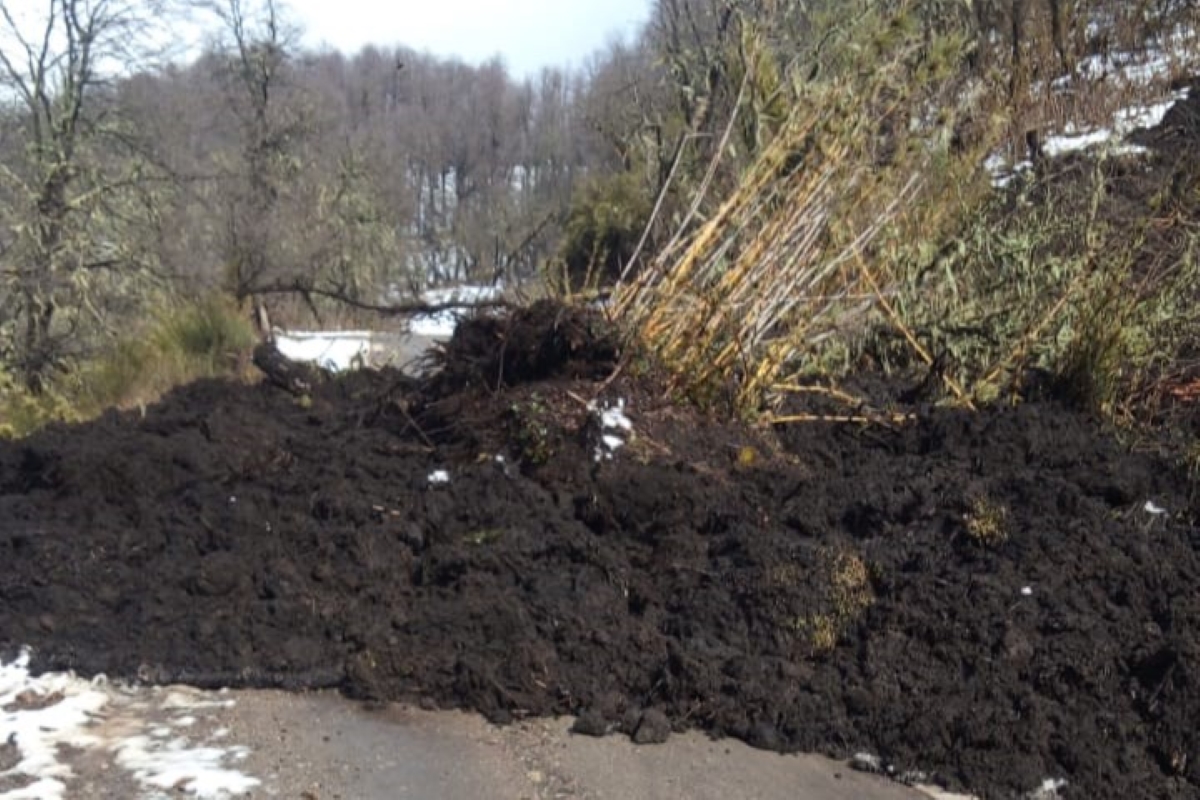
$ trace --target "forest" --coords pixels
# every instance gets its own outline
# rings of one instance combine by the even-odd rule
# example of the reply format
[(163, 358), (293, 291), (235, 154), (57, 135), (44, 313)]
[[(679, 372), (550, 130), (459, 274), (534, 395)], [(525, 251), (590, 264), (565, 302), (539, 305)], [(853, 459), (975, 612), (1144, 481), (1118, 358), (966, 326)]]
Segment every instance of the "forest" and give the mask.
[[(680, 260), (708, 260), (712, 273), (688, 276), (701, 307), (762, 308), (753, 298), (711, 294), (737, 256), (769, 233), (790, 248), (756, 260), (766, 278), (732, 270), (728, 283), (762, 298), (789, 296), (797, 281), (826, 282), (825, 296), (905, 295), (905, 303), (788, 304), (747, 316), (754, 331), (714, 330), (707, 347), (758, 351), (765, 330), (792, 329), (774, 348), (772, 374), (800, 359), (831, 369), (814, 345), (835, 338), (844, 364), (880, 324), (917, 346), (899, 359), (933, 361), (947, 334), (918, 330), (946, 312), (942, 287), (928, 287), (928, 275), (971, 266), (943, 264), (989, 228), (987, 156), (1040, 156), (1039, 138), (1065, 126), (1103, 123), (1118, 107), (1162, 91), (1185, 72), (1183, 60), (1135, 81), (1111, 64), (1188, 51), (1194, 4), (1156, 0), (896, 0), (844, 3), (785, 0), (656, 0), (646, 27), (630, 41), (614, 41), (576, 70), (550, 69), (516, 80), (499, 59), (475, 66), (383, 42), (352, 54), (304, 50), (286, 4), (272, 0), (212, 0), (184, 5), (113, 0), (45, 0), (40, 18), (21, 16), (1, 3), (0, 223), (0, 385), (12, 419), (45, 420), (130, 402), (129, 381), (164, 372), (150, 394), (197, 372), (228, 371), (252, 305), (267, 303), (279, 321), (313, 325), (354, 319), (380, 325), (432, 287), (473, 281), (527, 296), (623, 293), (618, 305), (632, 329), (669, 318), (682, 331), (696, 322), (638, 275), (663, 275)], [(987, 355), (1032, 351), (1025, 339), (1054, 331), (1028, 318), (1016, 321)], [(199, 51), (180, 54), (163, 32), (184, 18), (205, 30)], [(1030, 250), (1052, 248), (1059, 221), (1030, 218)], [(184, 363), (158, 363), (146, 340), (181, 339)], [(725, 244), (689, 250), (721, 213)], [(845, 270), (848, 248), (870, 259), (870, 270)], [(811, 214), (765, 221), (780, 206), (805, 207)], [(1001, 307), (1011, 299), (995, 294), (972, 303)], [(987, 280), (965, 273), (955, 278), (986, 290)]]

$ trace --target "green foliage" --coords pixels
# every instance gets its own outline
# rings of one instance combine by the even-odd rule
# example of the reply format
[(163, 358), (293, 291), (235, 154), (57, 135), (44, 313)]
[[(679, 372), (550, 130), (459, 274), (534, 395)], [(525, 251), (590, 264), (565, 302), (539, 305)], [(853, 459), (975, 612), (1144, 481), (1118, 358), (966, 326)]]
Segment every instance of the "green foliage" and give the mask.
[(551, 416), (548, 408), (538, 396), (534, 395), (527, 400), (514, 403), (509, 410), (509, 421), (518, 457), (522, 463), (534, 466), (546, 465), (554, 453), (554, 446)]
[(255, 336), (249, 321), (232, 302), (219, 295), (209, 295), (194, 302), (169, 305), (143, 330), (118, 339), (91, 359), (75, 364), (37, 393), (32, 393), (6, 373), (0, 371), (0, 436), (12, 438), (23, 436), (54, 421), (74, 422), (94, 417), (107, 408), (134, 408), (152, 402), (168, 389), (203, 377), (238, 376), (242, 357), (254, 344)]
[(249, 320), (234, 303), (219, 295), (209, 295), (194, 302), (169, 306), (160, 313), (147, 330), (129, 338), (121, 339), (94, 361), (80, 366), (76, 373), (76, 392), (83, 412), (90, 415), (109, 407), (131, 407), (151, 402), (170, 388), (200, 378), (237, 374), (239, 355), (253, 347), (255, 336)]
[[(888, 369), (921, 365), (921, 353), (941, 356), (948, 376), (974, 402), (988, 402), (1017, 392), (1032, 368), (1050, 374), (1055, 392), (1080, 407), (1107, 414), (1129, 414), (1137, 392), (1164, 375), (1200, 332), (1200, 310), (1194, 300), (1200, 290), (1200, 273), (1196, 261), (1197, 235), (1177, 216), (1153, 218), (1144, 208), (1130, 214), (1113, 185), (1128, 173), (1122, 165), (1101, 157), (1084, 168), (1078, 164), (1010, 191), (997, 193), (943, 242), (925, 240), (893, 255), (896, 279), (891, 286), (890, 315), (881, 313), (845, 363), (855, 363), (862, 355)], [(1156, 198), (1151, 205), (1171, 203)]]
[(0, 369), (0, 439), (19, 438), (50, 423), (75, 421), (78, 416), (71, 402), (58, 391), (30, 392), (23, 382)]
[(622, 172), (587, 180), (577, 192), (568, 215), (560, 258), (564, 272), (561, 289), (569, 293), (592, 290), (615, 281), (633, 254), (641, 238), (650, 214), (650, 202), (645, 187), (634, 173)]
[(153, 332), (154, 348), (163, 353), (176, 351), (183, 357), (218, 372), (231, 356), (251, 348), (255, 341), (255, 335), (248, 319), (235, 304), (223, 296), (212, 293), (194, 303), (171, 308), (160, 316)]
[[(739, 78), (751, 103), (738, 111), (759, 121), (753, 128), (763, 141), (731, 187), (707, 206), (701, 201), (721, 171), (715, 161), (697, 197), (668, 247), (659, 252), (641, 281), (623, 286), (617, 297), (617, 312), (672, 374), (679, 393), (701, 404), (710, 404), (734, 383), (732, 407), (749, 416), (762, 409), (783, 373), (864, 322), (872, 295), (888, 294), (912, 243), (942, 236), (971, 205), (960, 201), (979, 163), (975, 150), (950, 148), (951, 132), (960, 117), (975, 109), (953, 65), (962, 63), (966, 39), (955, 30), (929, 37), (913, 20), (911, 2), (892, 10), (865, 5), (830, 11), (818, 30), (806, 31), (802, 53), (785, 73), (778, 71), (777, 48), (754, 30), (742, 44), (745, 70)], [(776, 122), (773, 101), (790, 94), (786, 117)], [(721, 137), (733, 142), (734, 116)]]

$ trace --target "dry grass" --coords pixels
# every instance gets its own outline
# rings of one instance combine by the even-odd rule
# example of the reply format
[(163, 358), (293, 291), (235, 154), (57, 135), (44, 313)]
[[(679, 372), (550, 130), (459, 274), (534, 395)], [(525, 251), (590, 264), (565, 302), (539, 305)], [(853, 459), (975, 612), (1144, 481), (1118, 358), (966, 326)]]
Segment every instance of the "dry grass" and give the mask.
[(820, 576), (825, 584), (825, 598), (819, 611), (797, 619), (794, 627), (805, 639), (812, 654), (824, 654), (832, 650), (845, 632), (860, 621), (875, 599), (871, 586), (869, 568), (858, 554), (847, 548), (832, 548), (822, 552), (820, 562)]
[(867, 43), (860, 59), (824, 81), (803, 83), (788, 116), (714, 213), (681, 230), (635, 279), (618, 287), (614, 307), (641, 343), (672, 371), (678, 393), (705, 404), (717, 403), (730, 382), (737, 387), (731, 405), (743, 414), (761, 411), (790, 366), (822, 342), (861, 325), (880, 298), (895, 290), (888, 260), (901, 252), (915, 229), (937, 234), (963, 206), (924, 201), (951, 181), (962, 187), (969, 152), (950, 154), (950, 133), (957, 119), (976, 106), (975, 93), (964, 90), (953, 67), (961, 41), (952, 38), (932, 46), (915, 31), (897, 37), (906, 17), (880, 13), (857, 17), (838, 31), (852, 42)]
[[(904, 418), (847, 413), (836, 417), (774, 416), (776, 405), (807, 374), (837, 375), (870, 349), (882, 367), (951, 364), (939, 373), (948, 399), (968, 407), (994, 400), (1031, 365), (1062, 371), (1079, 387), (1081, 403), (1104, 406), (1121, 387), (1110, 379), (1133, 346), (1115, 327), (1146, 313), (1121, 291), (1137, 251), (1138, 230), (1111, 230), (1103, 216), (1105, 181), (1099, 169), (1091, 186), (1060, 211), (1051, 186), (1045, 197), (1000, 210), (981, 162), (1009, 137), (1024, 146), (1024, 132), (1106, 121), (1136, 97), (1154, 100), (1185, 58), (1143, 84), (1081, 68), (1087, 57), (1150, 52), (1154, 36), (1173, 30), (1171, 20), (1115, 8), (1111, 26), (1087, 40), (1076, 18), (1064, 53), (1051, 45), (1051, 20), (1033, 4), (1021, 47), (1006, 50), (1004, 35), (975, 52), (985, 66), (964, 70), (969, 37), (950, 28), (940, 36), (910, 22), (916, 6), (901, 1), (884, 10), (848, 13), (830, 27), (833, 70), (801, 68), (785, 119), (751, 128), (774, 131), (732, 189), (714, 205), (706, 195), (739, 119), (730, 119), (708, 175), (694, 190), (695, 200), (669, 244), (615, 291), (613, 308), (639, 346), (666, 366), (678, 396), (776, 422), (902, 422)], [(755, 95), (753, 71), (748, 69), (741, 95)], [(759, 113), (753, 103), (744, 103), (737, 114)]]
[(971, 507), (965, 517), (966, 532), (972, 541), (987, 549), (996, 549), (1009, 540), (1009, 516), (1007, 507), (986, 498), (977, 498), (971, 503)]
[(168, 305), (142, 330), (117, 340), (95, 358), (75, 366), (40, 394), (31, 394), (0, 374), (0, 437), (18, 439), (51, 422), (75, 422), (93, 418), (108, 408), (133, 409), (152, 403), (171, 388), (205, 377), (241, 375), (247, 361), (243, 357), (256, 341), (248, 318), (231, 302), (220, 296), (207, 296), (191, 302)]

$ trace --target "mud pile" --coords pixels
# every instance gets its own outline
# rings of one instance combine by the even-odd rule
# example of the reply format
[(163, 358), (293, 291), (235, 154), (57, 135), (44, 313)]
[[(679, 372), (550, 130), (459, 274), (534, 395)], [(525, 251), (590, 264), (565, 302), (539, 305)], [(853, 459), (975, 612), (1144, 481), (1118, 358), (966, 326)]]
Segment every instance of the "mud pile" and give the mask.
[(764, 433), (721, 424), (663, 403), (650, 385), (622, 376), (606, 385), (617, 350), (595, 320), (545, 306), (507, 320), (472, 321), (446, 349), (442, 375), (420, 384), (395, 373), (357, 372), (323, 383), (301, 399), (271, 386), (205, 382), (181, 388), (141, 415), (112, 413), (89, 425), (53, 428), (0, 450), (0, 649), (34, 646), (37, 666), (203, 686), (339, 687), (354, 696), (477, 709), (495, 720), (559, 713), (581, 714), (581, 732), (621, 730), (652, 741), (674, 728), (695, 727), (769, 748), (875, 753), (896, 769), (996, 797), (1016, 796), (1058, 777), (1076, 797), (1195, 797), (1200, 790), (1200, 563), (1191, 486), (1169, 458), (1127, 451), (1092, 422), (1047, 401), (978, 414), (932, 409), (902, 428), (807, 424)]

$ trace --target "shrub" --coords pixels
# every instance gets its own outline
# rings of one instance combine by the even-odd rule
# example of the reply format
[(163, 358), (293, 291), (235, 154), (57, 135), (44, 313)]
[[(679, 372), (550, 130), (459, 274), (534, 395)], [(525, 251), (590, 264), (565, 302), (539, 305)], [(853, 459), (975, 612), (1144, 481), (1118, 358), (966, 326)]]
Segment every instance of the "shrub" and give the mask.
[(568, 294), (591, 291), (615, 282), (632, 256), (641, 238), (650, 214), (649, 202), (637, 176), (629, 171), (588, 180), (577, 193), (569, 212), (560, 256), (563, 275), (556, 281), (561, 292)]
[[(738, 182), (711, 214), (689, 216), (673, 239), (634, 280), (619, 287), (615, 308), (638, 340), (665, 365), (680, 393), (704, 405), (719, 401), (731, 380), (736, 386), (735, 411), (752, 414), (764, 408), (785, 369), (808, 356), (824, 342), (864, 325), (876, 298), (892, 292), (897, 277), (892, 262), (907, 254), (907, 242), (938, 240), (971, 205), (960, 202), (970, 173), (978, 173), (977, 152), (951, 148), (952, 132), (963, 115), (979, 112), (980, 93), (961, 81), (965, 39), (955, 32), (934, 36), (913, 23), (913, 4), (901, 2), (895, 10), (883, 6), (847, 11), (829, 23), (826, 46), (784, 82), (796, 94), (785, 119), (757, 128), (772, 132)], [(737, 118), (730, 119), (717, 160), (732, 150)], [(738, 113), (757, 113), (756, 105), (739, 107)]]
[(0, 436), (12, 438), (23, 436), (53, 421), (80, 421), (95, 416), (107, 408), (132, 408), (149, 404), (171, 388), (203, 377), (237, 376), (244, 360), (240, 357), (252, 347), (256, 338), (249, 320), (234, 303), (220, 296), (205, 296), (195, 302), (168, 304), (144, 329), (119, 338), (91, 359), (76, 363), (37, 394), (30, 393), (8, 375), (0, 371)]
[(22, 382), (0, 369), (0, 439), (20, 438), (37, 429), (53, 422), (74, 421), (78, 416), (71, 402), (60, 392), (51, 387), (39, 394), (32, 393)]
[(85, 414), (94, 414), (107, 407), (129, 408), (149, 403), (171, 388), (201, 378), (238, 374), (240, 355), (251, 349), (256, 339), (249, 318), (231, 301), (219, 295), (210, 295), (189, 303), (167, 305), (143, 332), (118, 341), (91, 363), (83, 365), (77, 370), (78, 392)]

